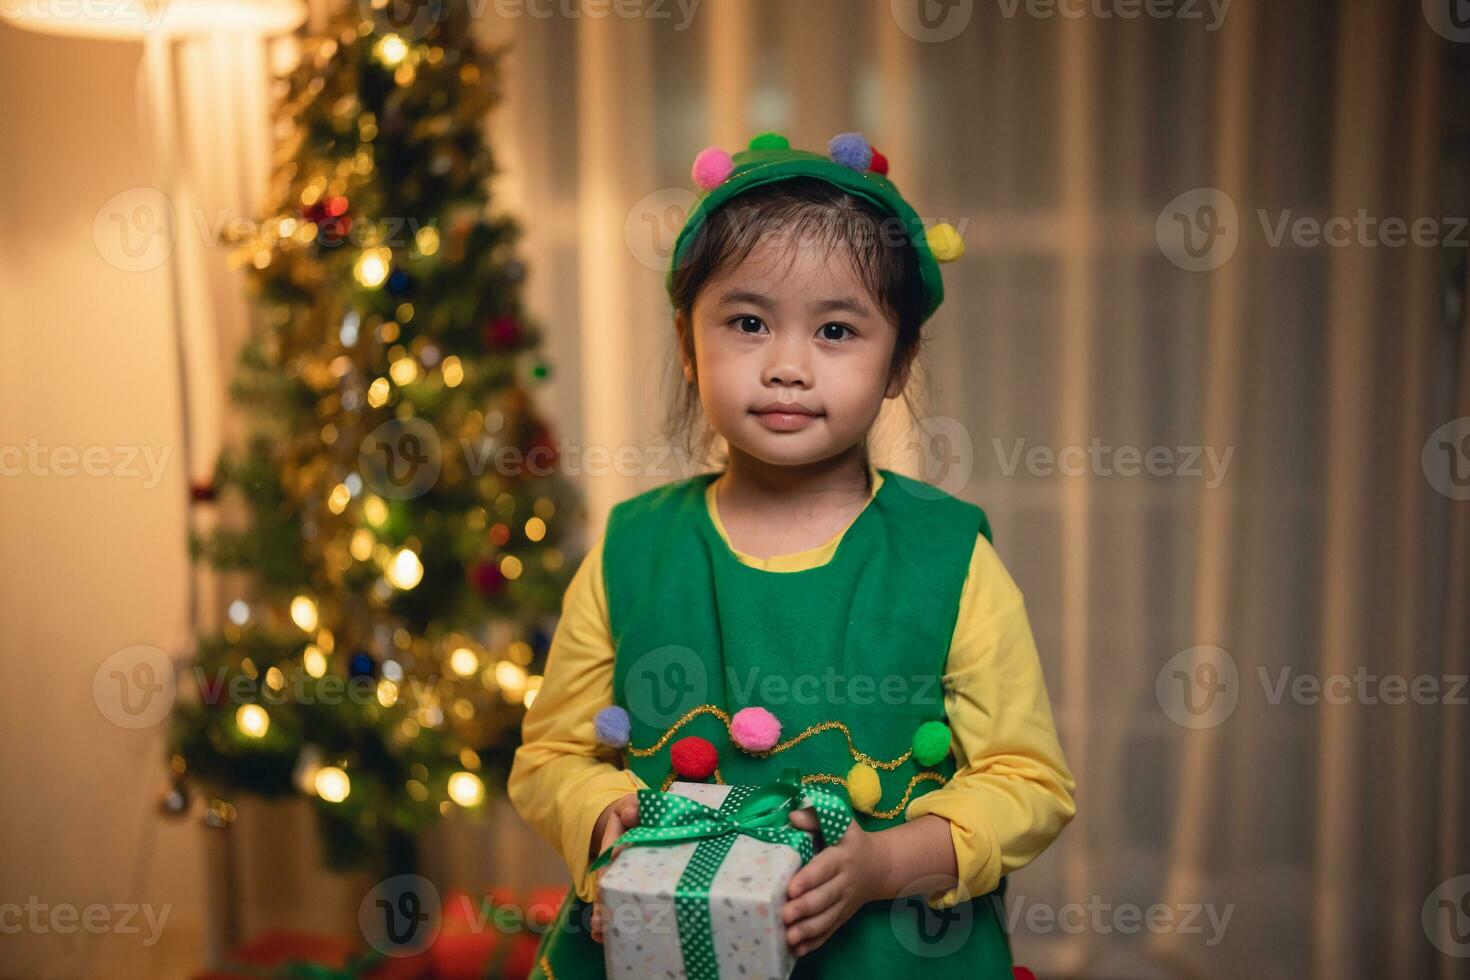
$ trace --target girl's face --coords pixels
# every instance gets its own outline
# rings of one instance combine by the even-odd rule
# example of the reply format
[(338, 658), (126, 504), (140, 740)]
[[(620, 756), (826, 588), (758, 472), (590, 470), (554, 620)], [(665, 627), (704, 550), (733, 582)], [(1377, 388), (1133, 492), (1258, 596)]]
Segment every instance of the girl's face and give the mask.
[[(889, 373), (898, 331), (854, 272), (844, 253), (808, 247), (786, 248), (784, 242), (767, 239), (753, 249), (745, 261), (710, 280), (700, 291), (693, 308), (694, 376), (698, 381), (700, 401), (712, 427), (736, 449), (774, 465), (793, 466), (825, 460), (858, 445), (875, 421), (884, 399), (899, 396), (907, 379), (907, 364), (890, 382)], [(692, 375), (686, 355), (684, 366), (686, 378)]]

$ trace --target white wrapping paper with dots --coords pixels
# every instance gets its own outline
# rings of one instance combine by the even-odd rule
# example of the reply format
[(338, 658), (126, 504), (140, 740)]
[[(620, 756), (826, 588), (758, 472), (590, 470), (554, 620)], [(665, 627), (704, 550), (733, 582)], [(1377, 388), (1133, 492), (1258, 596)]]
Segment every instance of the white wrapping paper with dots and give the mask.
[[(780, 918), (789, 882), (803, 863), (795, 848), (738, 834), (715, 872), (709, 888), (710, 927), (717, 975), (724, 980), (787, 980), (796, 964)], [(655, 846), (628, 846), (602, 871), (597, 891), (604, 908), (604, 952), (607, 977), (617, 980), (686, 980), (687, 976), (676, 911), (675, 890), (695, 854), (698, 841)], [(675, 781), (667, 790), (717, 809), (731, 790), (731, 786)], [(709, 974), (707, 963), (694, 972)]]

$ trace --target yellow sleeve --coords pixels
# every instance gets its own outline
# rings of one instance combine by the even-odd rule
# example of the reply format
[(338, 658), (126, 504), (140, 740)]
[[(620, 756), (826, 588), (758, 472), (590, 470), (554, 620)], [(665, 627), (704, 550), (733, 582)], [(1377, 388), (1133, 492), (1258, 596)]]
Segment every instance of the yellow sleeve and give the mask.
[(550, 646), (543, 683), (522, 722), (522, 742), (515, 752), (506, 790), (513, 807), (532, 828), (564, 856), (579, 898), (589, 902), (595, 898), (595, 874), (589, 875), (591, 836), (596, 820), (608, 804), (647, 785), (631, 771), (599, 759), (593, 720), (596, 711), (612, 703), (614, 645), (610, 634), (602, 567), (603, 540), (599, 539), (583, 560), (564, 594), (561, 615)]
[(1023, 596), (985, 536), (977, 536), (942, 685), (958, 769), (948, 784), (913, 801), (906, 809), (907, 820), (932, 812), (949, 820), (961, 886), (927, 897), (931, 908), (954, 906), (963, 888), (966, 899), (993, 891), (1001, 877), (1030, 863), (1053, 841), (1075, 814), (1075, 782), (1060, 748), (1038, 656), (1025, 611)]

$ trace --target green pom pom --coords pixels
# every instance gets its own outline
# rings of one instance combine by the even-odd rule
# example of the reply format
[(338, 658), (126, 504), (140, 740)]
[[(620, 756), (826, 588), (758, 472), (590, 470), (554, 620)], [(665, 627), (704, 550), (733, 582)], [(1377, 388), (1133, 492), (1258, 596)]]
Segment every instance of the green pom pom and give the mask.
[(938, 721), (930, 721), (922, 724), (915, 733), (912, 741), (913, 755), (916, 761), (922, 765), (931, 766), (943, 759), (949, 753), (952, 735), (950, 729), (945, 723)]
[(785, 136), (771, 132), (766, 132), (757, 135), (751, 139), (748, 146), (749, 150), (790, 150), (789, 140)]

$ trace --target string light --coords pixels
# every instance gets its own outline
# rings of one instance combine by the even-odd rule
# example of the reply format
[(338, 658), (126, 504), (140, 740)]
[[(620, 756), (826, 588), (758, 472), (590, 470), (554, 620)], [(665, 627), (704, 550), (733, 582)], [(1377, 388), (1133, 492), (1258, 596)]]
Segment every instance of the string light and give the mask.
[(315, 645), (308, 645), (303, 653), (303, 667), (307, 674), (314, 678), (320, 678), (325, 675), (327, 667), (327, 658), (321, 649)]
[(448, 782), (448, 794), (453, 801), (460, 806), (467, 808), (477, 806), (484, 800), (485, 791), (483, 783), (475, 774), (465, 771), (460, 771), (451, 775)]
[(244, 704), (236, 711), (236, 725), (243, 734), (252, 738), (264, 737), (270, 726), (269, 714), (259, 704)]
[(390, 368), (390, 375), (393, 381), (401, 387), (410, 384), (418, 377), (419, 370), (416, 361), (409, 357), (403, 357), (393, 362)]
[(396, 67), (403, 61), (409, 50), (408, 44), (398, 34), (390, 33), (381, 37), (373, 49), (375, 57), (386, 67)]
[(418, 556), (409, 548), (401, 548), (394, 556), (385, 573), (388, 580), (394, 587), (404, 591), (411, 590), (422, 580), (423, 566)]
[(450, 388), (457, 387), (463, 380), (464, 375), (462, 366), (459, 356), (451, 355), (444, 359), (441, 370), (445, 385)]
[(317, 770), (313, 781), (317, 795), (326, 802), (335, 803), (341, 803), (349, 796), (351, 788), (350, 778), (341, 768), (334, 766), (326, 766)]
[(365, 249), (354, 266), (354, 275), (361, 284), (369, 288), (377, 288), (387, 279), (391, 257), (391, 251), (384, 247)]
[(291, 601), (290, 612), (291, 618), (296, 625), (305, 632), (311, 632), (315, 630), (318, 624), (318, 611), (316, 603), (309, 597), (304, 595), (298, 595)]
[(479, 670), (479, 659), (473, 651), (465, 647), (461, 647), (454, 650), (449, 659), (449, 666), (456, 675), (466, 678), (472, 677)]

